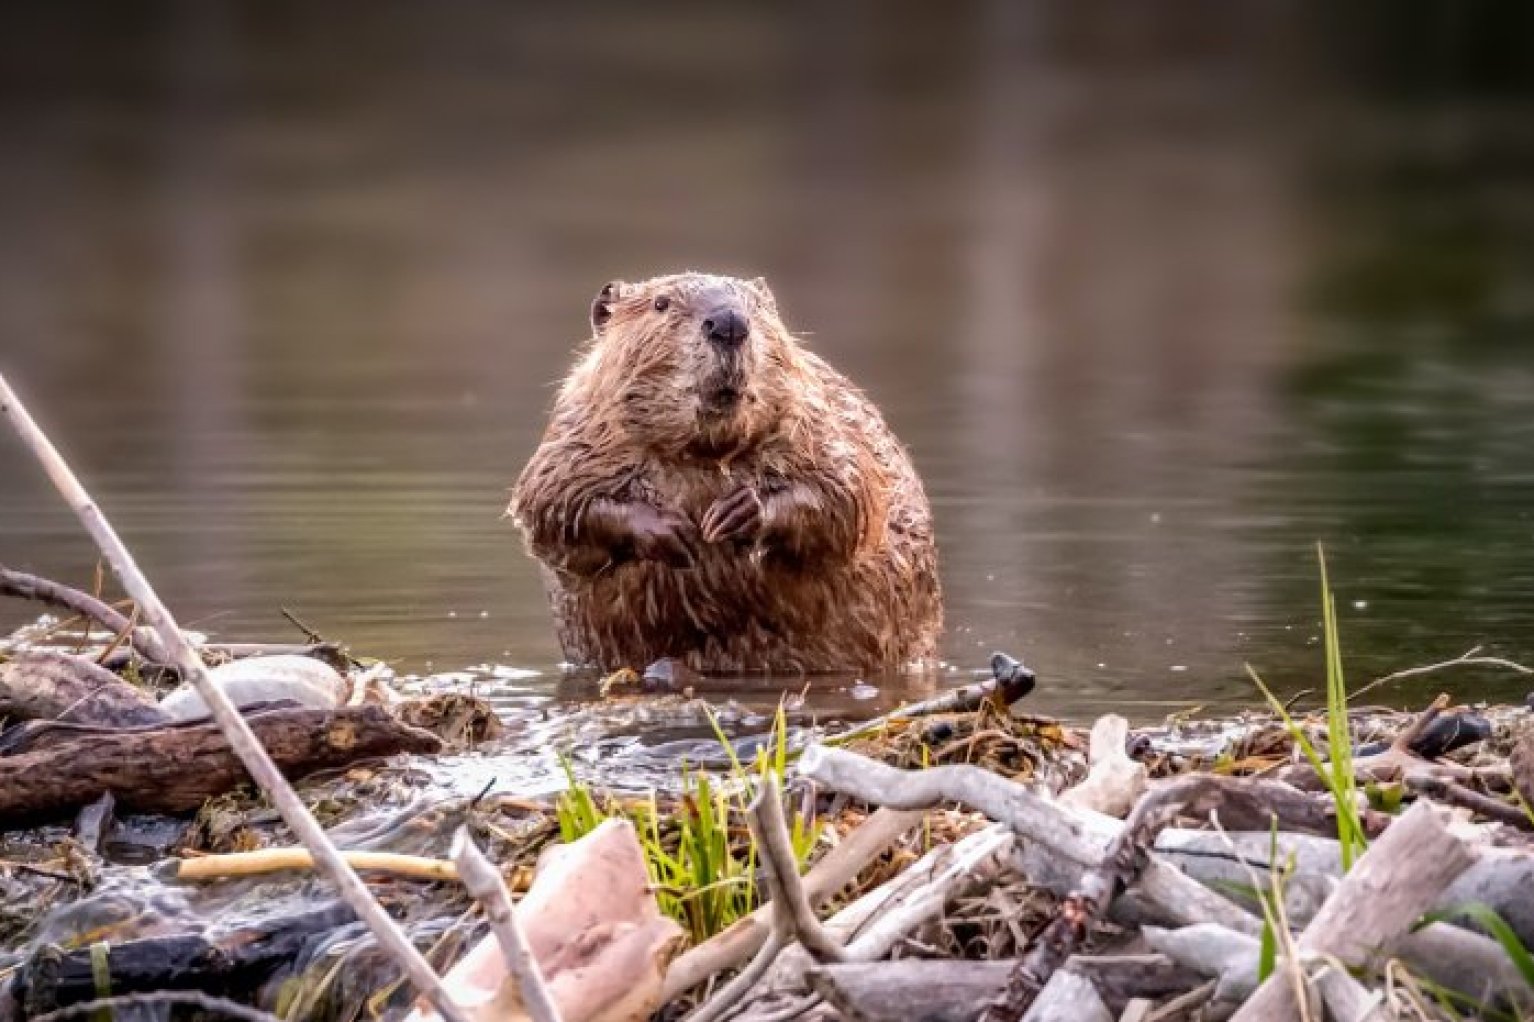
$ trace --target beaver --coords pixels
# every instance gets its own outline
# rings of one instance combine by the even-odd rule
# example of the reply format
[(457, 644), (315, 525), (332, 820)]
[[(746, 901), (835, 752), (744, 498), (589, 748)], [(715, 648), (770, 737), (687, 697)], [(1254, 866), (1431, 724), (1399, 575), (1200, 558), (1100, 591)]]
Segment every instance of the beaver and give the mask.
[(612, 282), (601, 289), (590, 309), (592, 336), (559, 392), (546, 433), (515, 485), (509, 512), (542, 569), (565, 657), (574, 664), (610, 670), (670, 657), (704, 673), (808, 673), (885, 670), (932, 658), (943, 614), (930, 505), (907, 452), (865, 395), (824, 360), (806, 350), (782, 324), (766, 282), (688, 272), (638, 283)]

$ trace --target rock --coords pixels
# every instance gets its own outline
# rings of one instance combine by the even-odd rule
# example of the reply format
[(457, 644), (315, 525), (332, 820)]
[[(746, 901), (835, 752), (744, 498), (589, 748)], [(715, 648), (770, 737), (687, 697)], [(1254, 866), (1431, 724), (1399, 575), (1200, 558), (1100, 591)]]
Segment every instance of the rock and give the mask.
[[(344, 701), (346, 683), (341, 674), (320, 660), (305, 656), (285, 654), (243, 658), (210, 669), (209, 674), (237, 706), (282, 700), (291, 700), (306, 708), (333, 709)], [(160, 700), (159, 707), (171, 720), (182, 721), (206, 717), (209, 712), (200, 695), (189, 684), (184, 684)]]

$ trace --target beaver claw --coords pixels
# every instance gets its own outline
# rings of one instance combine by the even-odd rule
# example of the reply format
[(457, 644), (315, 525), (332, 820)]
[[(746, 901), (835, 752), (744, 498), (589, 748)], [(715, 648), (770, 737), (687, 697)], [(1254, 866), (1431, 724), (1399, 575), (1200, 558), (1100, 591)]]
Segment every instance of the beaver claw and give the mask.
[(755, 488), (746, 486), (715, 502), (706, 513), (702, 522), (702, 536), (705, 542), (716, 543), (729, 540), (742, 541), (753, 541), (761, 534), (765, 521), (765, 509), (762, 499)]
[(689, 568), (695, 564), (697, 557), (697, 527), (685, 516), (675, 512), (658, 510), (641, 505), (630, 513), (628, 524), (635, 556), (641, 559), (659, 561), (676, 568)]

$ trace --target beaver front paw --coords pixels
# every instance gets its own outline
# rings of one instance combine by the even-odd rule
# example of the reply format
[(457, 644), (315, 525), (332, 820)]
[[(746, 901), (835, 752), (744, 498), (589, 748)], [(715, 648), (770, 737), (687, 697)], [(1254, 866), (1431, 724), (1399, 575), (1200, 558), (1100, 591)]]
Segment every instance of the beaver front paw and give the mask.
[(755, 487), (746, 486), (714, 502), (702, 519), (702, 538), (709, 543), (718, 543), (727, 541), (754, 542), (762, 533), (766, 519), (766, 511), (763, 499)]
[(698, 529), (690, 519), (680, 513), (657, 509), (645, 504), (634, 504), (629, 507), (626, 523), (634, 555), (638, 559), (658, 561), (677, 568), (690, 568), (696, 563), (698, 536)]

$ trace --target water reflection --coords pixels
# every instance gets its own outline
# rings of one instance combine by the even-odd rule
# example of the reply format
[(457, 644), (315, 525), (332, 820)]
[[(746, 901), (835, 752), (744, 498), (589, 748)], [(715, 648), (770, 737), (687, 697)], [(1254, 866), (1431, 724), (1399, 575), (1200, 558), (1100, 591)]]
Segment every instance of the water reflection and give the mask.
[[(0, 358), (188, 622), (237, 636), (284, 634), (279, 607), (419, 673), (495, 661), (550, 671), (558, 655), (535, 573), (499, 513), (602, 280), (690, 266), (769, 276), (790, 322), (874, 395), (913, 450), (936, 506), (949, 600), (948, 659), (966, 669), (1005, 647), (1040, 670), (1039, 706), (1073, 713), (1246, 699), (1245, 659), (1289, 689), (1312, 681), (1319, 663), (1312, 541), (1331, 545), (1350, 662), (1360, 674), (1453, 655), (1480, 641), (1533, 660), (1534, 363), (1527, 352), (1534, 264), (1534, 163), (1527, 68), (1504, 53), (1516, 27), (1421, 10), (1389, 22), (1266, 5), (1207, 4), (1107, 11), (999, 2), (939, 10), (864, 4), (670, 12), (612, 4), (554, 9), (358, 7), (342, 21), (309, 6), (186, 3), (147, 19), (104, 7), (6, 10), (1, 27)], [(56, 576), (87, 579), (93, 558), (70, 519), (12, 445), (0, 444), (0, 560)]]

